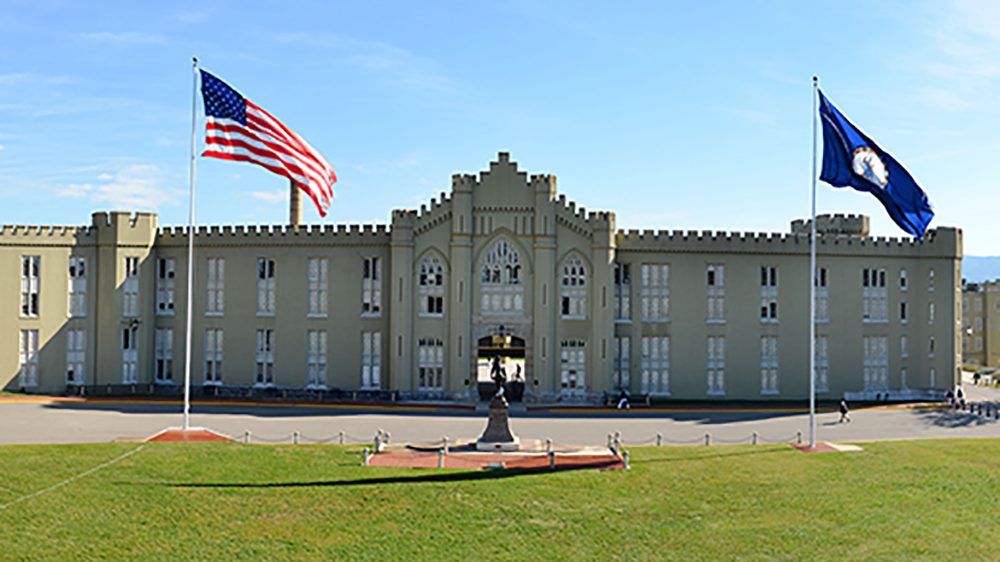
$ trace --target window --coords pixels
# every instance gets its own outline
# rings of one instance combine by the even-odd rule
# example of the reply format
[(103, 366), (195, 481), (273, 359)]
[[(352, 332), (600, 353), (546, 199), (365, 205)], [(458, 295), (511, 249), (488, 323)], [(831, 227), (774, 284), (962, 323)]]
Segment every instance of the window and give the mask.
[(222, 383), (222, 366), (224, 346), (224, 335), (222, 329), (215, 328), (205, 329), (205, 362), (204, 383), (209, 385)]
[(979, 352), (982, 351), (983, 347), (983, 339), (980, 335), (975, 338), (975, 351)]
[(419, 314), (426, 316), (443, 316), (444, 286), (445, 282), (443, 265), (437, 257), (431, 255), (424, 258), (419, 267), (418, 282)]
[(928, 271), (928, 292), (933, 292), (935, 287), (935, 272), (933, 268)]
[(586, 317), (586, 299), (587, 295), (586, 282), (586, 269), (582, 262), (577, 256), (573, 256), (564, 262), (561, 281), (561, 313), (563, 318), (570, 318), (581, 319)]
[(901, 389), (906, 390), (908, 389), (907, 376), (907, 369), (904, 367), (900, 369), (900, 385)]
[(257, 315), (260, 316), (264, 315), (269, 316), (275, 314), (275, 260), (268, 258), (257, 258)]
[(935, 355), (935, 339), (932, 335), (928, 339), (928, 357), (932, 359)]
[(69, 278), (68, 289), (68, 313), (70, 317), (86, 317), (86, 293), (87, 289), (86, 264), (86, 258), (77, 256), (70, 256), (69, 261), (68, 274)]
[(983, 303), (981, 299), (976, 299), (975, 302), (974, 309), (976, 313), (981, 312), (983, 307)]
[(642, 337), (641, 342), (641, 392), (648, 394), (661, 395), (670, 395), (669, 374), (669, 358), (670, 344), (669, 337)]
[(134, 384), (138, 382), (138, 352), (137, 350), (138, 328), (137, 324), (132, 323), (122, 329), (122, 384)]
[(221, 316), (224, 312), (224, 292), (225, 270), (225, 258), (207, 258), (207, 275), (206, 315), (213, 316), (217, 315)]
[(274, 330), (270, 329), (258, 329), (256, 332), (256, 369), (255, 386), (272, 386), (274, 375), (274, 358), (273, 354), (274, 344)]
[(829, 392), (829, 387), (828, 374), (829, 374), (828, 345), (829, 341), (827, 336), (816, 336), (815, 347), (815, 375), (816, 379), (815, 386), (817, 392)]
[(865, 391), (888, 390), (889, 385), (888, 376), (888, 353), (886, 336), (864, 336), (863, 340), (864, 350), (864, 387)]
[(138, 257), (124, 257), (125, 278), (123, 284), (123, 316), (128, 317), (135, 317), (138, 315), (139, 283), (139, 261)]
[(362, 315), (378, 316), (381, 312), (381, 259), (377, 257), (368, 257), (363, 259), (362, 298)]
[(326, 388), (327, 366), (327, 330), (307, 330), (307, 383), (309, 387), (318, 388)]
[(928, 303), (928, 324), (933, 324), (935, 319), (935, 303)]
[(308, 315), (315, 317), (327, 317), (327, 293), (328, 287), (327, 282), (328, 260), (325, 258), (310, 258), (308, 261), (307, 271), (308, 281)]
[(630, 336), (614, 337), (613, 363), (614, 361), (614, 383), (616, 389), (630, 389)]
[(162, 258), (157, 260), (156, 292), (157, 310), (157, 315), (174, 315), (175, 264), (174, 259), (164, 259)]
[(21, 279), (21, 317), (38, 317), (39, 313), (40, 269), (40, 256), (22, 256)]
[(586, 363), (585, 356), (585, 342), (577, 340), (561, 341), (560, 370), (561, 389), (564, 394), (576, 394), (585, 391), (585, 367)]
[(439, 339), (425, 338), (419, 340), (418, 353), (418, 389), (423, 390), (441, 390), (443, 386), (443, 373), (444, 367), (443, 344)]
[(725, 394), (725, 336), (709, 336), (707, 339), (707, 394), (711, 395), (720, 396)]
[(824, 267), (819, 267), (816, 272), (815, 287), (815, 315), (816, 321), (824, 323), (829, 322), (829, 300), (828, 277), (828, 270)]
[(66, 374), (66, 381), (67, 385), (82, 385), (84, 382), (85, 368), (85, 358), (86, 338), (84, 329), (69, 329), (67, 332), (67, 338), (66, 361), (67, 365)]
[(616, 321), (630, 321), (631, 317), (631, 287), (630, 264), (616, 262), (614, 266), (614, 317)]
[(482, 313), (494, 314), (517, 313), (523, 311), (523, 289), (521, 260), (519, 255), (511, 244), (501, 239), (494, 244), (486, 255), (481, 270), (481, 283), (480, 308)]
[(19, 337), (19, 387), (33, 387), (38, 385), (38, 330), (20, 330)]
[(706, 317), (708, 322), (725, 322), (725, 274), (724, 265), (720, 264), (708, 264), (706, 274), (707, 298), (707, 315)]
[(870, 323), (876, 323), (887, 322), (887, 309), (888, 295), (886, 285), (886, 269), (872, 269), (864, 268), (862, 272), (863, 304), (863, 322)]
[(155, 381), (158, 383), (172, 383), (173, 379), (173, 329), (157, 329), (155, 335)]
[(900, 337), (900, 358), (908, 358), (908, 338), (905, 334)]
[(908, 322), (907, 304), (904, 300), (904, 302), (900, 302), (900, 322), (904, 324)]
[(978, 332), (981, 332), (983, 328), (983, 319), (980, 317), (978, 317), (974, 319), (974, 330)]
[(899, 286), (901, 291), (907, 291), (908, 287), (908, 282), (907, 273), (906, 269), (901, 269), (900, 272), (899, 282)]
[(367, 389), (380, 388), (381, 343), (381, 336), (380, 332), (362, 332), (362, 358), (361, 387)]
[(646, 322), (661, 322), (669, 320), (669, 264), (641, 264), (641, 282), (640, 291), (642, 320)]
[(779, 369), (778, 348), (778, 336), (762, 336), (761, 341), (760, 361), (761, 381), (761, 394), (766, 395), (777, 395), (779, 392), (778, 367)]
[(761, 293), (760, 308), (760, 321), (763, 323), (776, 323), (779, 321), (778, 312), (778, 268), (775, 266), (762, 266), (760, 269)]

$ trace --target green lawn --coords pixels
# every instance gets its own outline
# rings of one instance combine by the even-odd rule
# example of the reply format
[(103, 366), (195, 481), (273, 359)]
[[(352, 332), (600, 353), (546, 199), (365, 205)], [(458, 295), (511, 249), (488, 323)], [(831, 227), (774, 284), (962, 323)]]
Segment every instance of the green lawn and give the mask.
[[(801, 454), (785, 446), (632, 448), (633, 470), (544, 473), (449, 471), (360, 467), (358, 447), (318, 446), (251, 446), (236, 444), (152, 445), (119, 463), (52, 492), (0, 511), (0, 558), (92, 559), (107, 558), (205, 559), (209, 558), (420, 559), (586, 559), (609, 558), (733, 559), (929, 559), (974, 560), (994, 558), (1000, 550), (1000, 440), (936, 440), (866, 444), (864, 453)], [(132, 450), (137, 444), (0, 446), (0, 505)]]

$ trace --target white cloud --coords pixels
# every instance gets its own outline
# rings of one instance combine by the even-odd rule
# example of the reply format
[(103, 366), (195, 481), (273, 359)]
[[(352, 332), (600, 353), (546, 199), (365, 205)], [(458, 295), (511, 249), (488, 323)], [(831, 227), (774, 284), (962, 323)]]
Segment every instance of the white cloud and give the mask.
[(3, 151), (5, 147), (3, 144), (0, 144), (0, 151)]
[(119, 45), (127, 46), (132, 45), (146, 45), (163, 44), (167, 43), (167, 38), (161, 35), (132, 31), (125, 32), (98, 32), (75, 34), (78, 38), (97, 43)]
[(59, 197), (88, 199), (92, 202), (106, 204), (112, 208), (126, 210), (155, 209), (166, 204), (175, 204), (184, 194), (183, 190), (172, 189), (165, 186), (164, 175), (157, 166), (145, 164), (132, 164), (124, 167), (114, 174), (102, 173), (96, 177), (102, 183), (72, 183), (59, 188), (56, 193)]
[(289, 191), (288, 189), (279, 189), (271, 191), (255, 191), (247, 193), (249, 196), (260, 201), (271, 203), (280, 203), (288, 201)]

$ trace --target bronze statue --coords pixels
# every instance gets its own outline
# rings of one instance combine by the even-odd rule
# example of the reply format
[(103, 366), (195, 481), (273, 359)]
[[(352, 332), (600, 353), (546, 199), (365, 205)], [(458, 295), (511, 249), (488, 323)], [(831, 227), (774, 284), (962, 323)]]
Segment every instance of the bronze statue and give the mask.
[(507, 380), (507, 378), (505, 370), (501, 364), (499, 355), (495, 355), (493, 359), (491, 367), (491, 378), (494, 382), (496, 386), (496, 396), (502, 397), (504, 392), (504, 386)]

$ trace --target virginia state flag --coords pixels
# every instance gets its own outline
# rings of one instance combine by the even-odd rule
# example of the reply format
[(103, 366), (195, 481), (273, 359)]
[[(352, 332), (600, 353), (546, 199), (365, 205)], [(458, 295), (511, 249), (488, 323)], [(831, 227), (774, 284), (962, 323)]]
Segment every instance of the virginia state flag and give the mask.
[(892, 219), (900, 228), (917, 237), (922, 237), (934, 215), (926, 194), (902, 165), (853, 125), (823, 94), (819, 92), (820, 103), (819, 112), (823, 129), (823, 161), (820, 179), (835, 187), (850, 186), (856, 190), (871, 193), (881, 202)]

